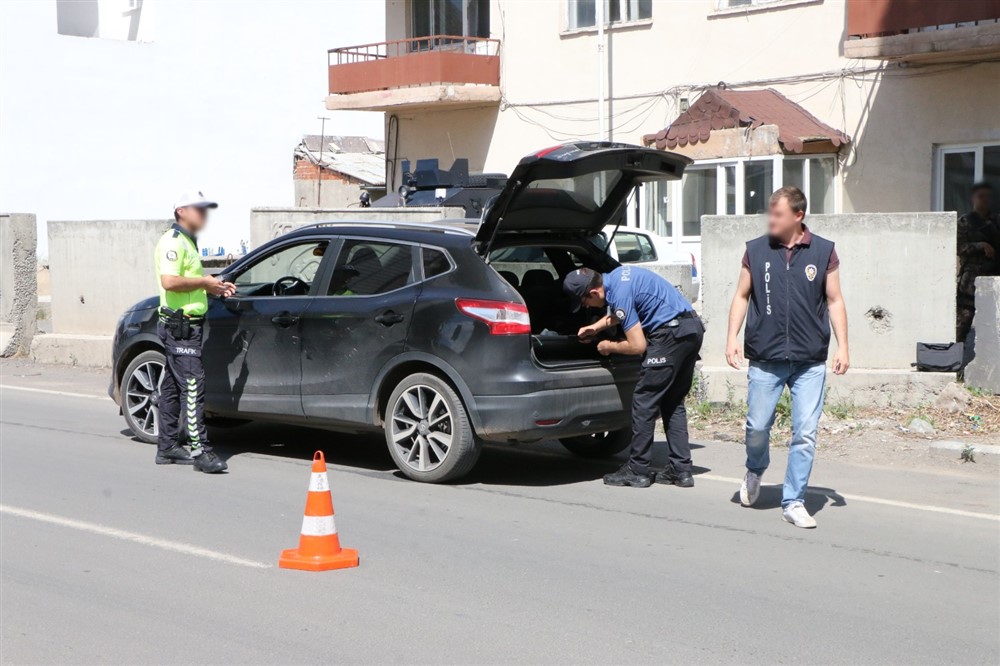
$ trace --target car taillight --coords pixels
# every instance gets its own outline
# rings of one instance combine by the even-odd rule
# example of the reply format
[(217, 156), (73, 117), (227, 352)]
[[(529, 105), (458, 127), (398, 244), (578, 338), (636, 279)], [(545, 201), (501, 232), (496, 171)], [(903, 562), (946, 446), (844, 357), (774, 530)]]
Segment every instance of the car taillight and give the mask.
[(697, 265), (695, 255), (692, 253), (690, 253), (692, 269), (692, 277), (697, 277), (698, 275)]
[(465, 315), (484, 322), (488, 325), (491, 335), (511, 335), (530, 334), (531, 330), (528, 312), (526, 307), (520, 303), (460, 298), (455, 300), (457, 308)]

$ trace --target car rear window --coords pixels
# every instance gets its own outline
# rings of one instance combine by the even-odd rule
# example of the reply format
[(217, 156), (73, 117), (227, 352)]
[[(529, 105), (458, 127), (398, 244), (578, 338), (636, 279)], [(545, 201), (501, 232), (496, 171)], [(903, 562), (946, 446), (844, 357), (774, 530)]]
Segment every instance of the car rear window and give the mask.
[(570, 201), (577, 210), (591, 213), (599, 209), (606, 201), (611, 192), (623, 175), (618, 169), (586, 173), (572, 177), (553, 179), (541, 179), (530, 182), (526, 188), (525, 206), (530, 205), (536, 207), (546, 204), (539, 199), (551, 198), (551, 207), (565, 207)]
[(442, 252), (438, 250), (427, 248), (422, 248), (422, 257), (424, 277), (426, 279), (445, 273), (450, 269), (451, 265), (446, 255)]

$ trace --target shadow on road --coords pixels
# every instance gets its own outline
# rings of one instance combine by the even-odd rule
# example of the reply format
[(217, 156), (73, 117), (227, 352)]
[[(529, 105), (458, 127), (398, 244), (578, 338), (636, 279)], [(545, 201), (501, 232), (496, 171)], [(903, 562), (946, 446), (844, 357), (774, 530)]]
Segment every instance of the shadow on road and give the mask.
[[(319, 429), (277, 424), (248, 423), (231, 427), (209, 427), (210, 441), (217, 455), (226, 460), (240, 454), (251, 453), (309, 461), (316, 450), (323, 450), (328, 464), (375, 472), (383, 472), (397, 478), (406, 478), (395, 466), (387, 450), (384, 438), (379, 434), (345, 434)], [(465, 477), (456, 481), (458, 485), (480, 484), (531, 487), (557, 486), (599, 480), (604, 474), (616, 470), (626, 459), (625, 452), (608, 459), (587, 459), (574, 456), (555, 441), (514, 446), (495, 444), (485, 445), (475, 468)], [(659, 439), (654, 445), (654, 469), (661, 469), (666, 459), (666, 442)], [(696, 466), (691, 469), (694, 475), (710, 472), (709, 468)], [(138, 442), (126, 428), (121, 433)], [(703, 448), (698, 444), (692, 444), (692, 450)], [(780, 488), (777, 501), (780, 505)]]
[[(813, 515), (825, 508), (829, 502), (831, 506), (838, 507), (846, 506), (846, 499), (834, 489), (822, 487), (809, 486), (804, 503), (808, 512)], [(766, 510), (780, 508), (782, 497), (782, 485), (762, 485), (758, 501), (749, 509)], [(738, 491), (733, 494), (731, 501), (738, 504), (740, 500)]]

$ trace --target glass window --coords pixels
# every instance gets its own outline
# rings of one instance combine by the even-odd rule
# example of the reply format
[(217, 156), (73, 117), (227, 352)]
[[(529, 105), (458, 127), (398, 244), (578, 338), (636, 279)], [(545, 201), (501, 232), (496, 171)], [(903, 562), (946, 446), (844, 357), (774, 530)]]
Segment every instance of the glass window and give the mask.
[(672, 214), (669, 196), (670, 183), (665, 181), (657, 181), (643, 185), (646, 193), (645, 202), (645, 218), (643, 227), (661, 236), (671, 237), (673, 233)]
[(658, 258), (656, 252), (648, 236), (641, 234), (637, 234), (639, 247), (641, 252), (641, 257), (640, 261), (654, 261)]
[(682, 209), (683, 221), (682, 232), (684, 236), (701, 236), (701, 215), (715, 215), (717, 210), (717, 170), (713, 167), (708, 169), (695, 169), (685, 172), (682, 181)]
[(425, 279), (448, 272), (451, 267), (450, 263), (446, 255), (441, 251), (428, 248), (422, 248), (422, 254), (423, 270)]
[(808, 201), (808, 212), (812, 214), (831, 214), (835, 212), (834, 193), (834, 183), (836, 163), (835, 158), (811, 158), (809, 162), (810, 178), (810, 191), (807, 195)]
[[(539, 197), (553, 197), (553, 208), (564, 202), (576, 204), (579, 210), (590, 213), (595, 211), (603, 205), (611, 191), (621, 178), (621, 171), (615, 170), (586, 173), (573, 177), (554, 179), (542, 179), (529, 182), (525, 190), (536, 190), (530, 197), (525, 197), (525, 206), (545, 206), (544, 202), (538, 201)], [(570, 201), (565, 201), (567, 194)], [(556, 197), (561, 201), (556, 204)]]
[[(652, 15), (652, 0), (603, 0), (605, 4), (605, 24), (633, 22), (650, 19)], [(591, 28), (596, 26), (597, 22), (596, 0), (568, 0), (568, 29), (575, 29)]]
[(619, 231), (614, 238), (615, 245), (619, 261), (623, 263), (633, 263), (642, 261), (642, 251), (639, 245), (639, 235), (634, 233)]
[(1000, 193), (1000, 145), (984, 147), (983, 154), (982, 181), (984, 180), (992, 185), (995, 193), (994, 200), (995, 204)]
[(327, 294), (338, 296), (360, 296), (380, 294), (395, 290), (413, 282), (413, 246), (402, 244), (350, 239), (345, 241), (337, 260)]
[(725, 176), (725, 185), (726, 189), (725, 196), (726, 214), (731, 215), (736, 215), (736, 170), (735, 166), (724, 166)]
[(248, 296), (274, 296), (274, 283), (281, 280), (283, 288), (281, 292), (285, 295), (304, 295), (308, 293), (329, 243), (326, 241), (310, 241), (281, 248), (255, 262), (241, 272), (234, 280), (239, 295)]
[(412, 37), (445, 36), (489, 38), (489, 0), (412, 0)]
[[(786, 157), (782, 161), (782, 168), (783, 186), (792, 186), (797, 187), (805, 193), (808, 197), (809, 193), (805, 192), (804, 179), (804, 168), (807, 160), (802, 159), (790, 159)], [(810, 196), (809, 207), (812, 213), (811, 198)]]
[(753, 214), (766, 213), (768, 209), (768, 200), (774, 189), (773, 184), (773, 163), (770, 159), (765, 161), (758, 161), (746, 162), (744, 166), (744, 214)]
[(959, 212), (960, 214), (968, 208), (971, 195), (971, 187), (974, 182), (975, 170), (975, 152), (971, 150), (967, 152), (949, 152), (944, 154), (943, 167), (943, 185), (942, 210)]

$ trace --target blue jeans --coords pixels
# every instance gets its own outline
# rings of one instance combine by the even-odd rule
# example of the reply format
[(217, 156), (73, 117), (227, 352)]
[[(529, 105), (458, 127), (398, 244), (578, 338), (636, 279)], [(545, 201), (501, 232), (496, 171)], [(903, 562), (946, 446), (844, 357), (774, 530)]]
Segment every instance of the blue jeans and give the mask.
[(822, 412), (826, 369), (825, 363), (780, 361), (774, 362), (750, 361), (748, 375), (748, 410), (746, 428), (747, 469), (760, 476), (769, 466), (770, 431), (776, 417), (776, 408), (784, 388), (788, 385), (791, 395), (791, 415), (792, 435), (783, 490), (782, 506), (803, 501), (811, 472), (814, 457), (818, 424)]

